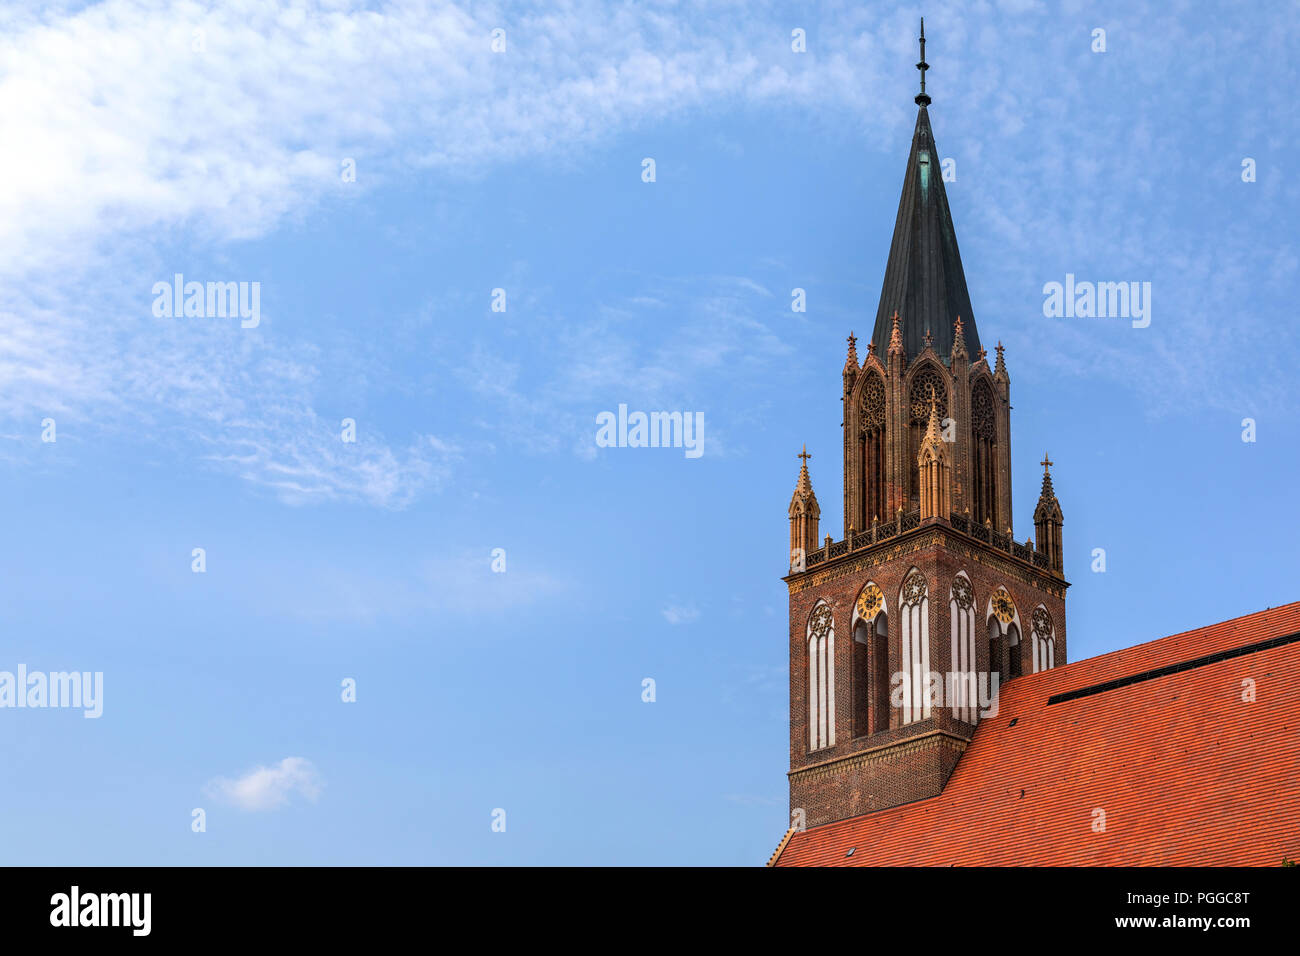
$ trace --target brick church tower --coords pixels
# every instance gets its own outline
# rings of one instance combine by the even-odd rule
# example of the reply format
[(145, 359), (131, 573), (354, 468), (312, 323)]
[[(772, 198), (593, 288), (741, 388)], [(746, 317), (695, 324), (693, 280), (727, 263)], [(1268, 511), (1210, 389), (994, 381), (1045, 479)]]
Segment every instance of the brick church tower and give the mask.
[(976, 328), (928, 115), (922, 22), (918, 113), (872, 338), (860, 364), (852, 334), (843, 373), (843, 540), (818, 540), (819, 509), (805, 453), (790, 508), (790, 745), (790, 798), (794, 825), (814, 826), (939, 794), (981, 719), (994, 711), (997, 687), (1018, 676), (1065, 664), (1066, 647), (1061, 509), (1053, 491), (1048, 458), (1034, 519), (1036, 540), (1014, 540), (1010, 456), (1010, 379), (1000, 342), (991, 369)]

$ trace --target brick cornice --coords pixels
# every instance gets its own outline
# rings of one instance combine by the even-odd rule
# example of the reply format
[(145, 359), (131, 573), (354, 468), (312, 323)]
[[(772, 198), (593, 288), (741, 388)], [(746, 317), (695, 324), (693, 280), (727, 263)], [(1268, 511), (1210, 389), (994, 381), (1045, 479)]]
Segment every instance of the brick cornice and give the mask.
[(912, 753), (937, 748), (947, 741), (951, 741), (958, 752), (964, 751), (970, 740), (942, 730), (934, 730), (920, 736), (886, 744), (787, 772), (787, 776), (791, 778), (807, 775), (814, 777), (845, 770), (851, 770), (864, 765), (875, 763)]

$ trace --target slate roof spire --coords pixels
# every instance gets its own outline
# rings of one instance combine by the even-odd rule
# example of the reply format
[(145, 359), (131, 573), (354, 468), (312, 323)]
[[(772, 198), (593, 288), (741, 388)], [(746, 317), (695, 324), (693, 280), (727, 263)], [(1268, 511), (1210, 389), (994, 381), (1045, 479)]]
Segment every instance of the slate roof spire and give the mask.
[(934, 330), (933, 347), (946, 364), (952, 352), (954, 323), (958, 315), (962, 316), (965, 344), (972, 354), (978, 354), (981, 345), (970, 301), (927, 110), (931, 99), (925, 91), (925, 75), (930, 65), (925, 61), (923, 35), (920, 60), (917, 66), (921, 73), (921, 93), (914, 98), (919, 108), (872, 337), (878, 353), (888, 352), (894, 311), (900, 313), (906, 361), (911, 362), (924, 348), (925, 329)]

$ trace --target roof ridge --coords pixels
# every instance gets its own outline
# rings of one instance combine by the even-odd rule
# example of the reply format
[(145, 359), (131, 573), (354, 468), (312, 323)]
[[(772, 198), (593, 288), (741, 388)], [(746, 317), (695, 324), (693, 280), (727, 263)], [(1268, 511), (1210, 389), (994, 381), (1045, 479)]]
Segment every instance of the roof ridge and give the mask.
[(1197, 657), (1153, 668), (1068, 691), (1063, 691), (1047, 698), (1047, 706), (1098, 694), (1180, 672), (1271, 649), (1300, 641), (1300, 630), (1289, 634), (1277, 636), (1248, 644), (1240, 645)]
[(1067, 663), (1059, 667), (1037, 672), (1032, 675), (1023, 675), (1020, 680), (1026, 677), (1036, 677), (1042, 674), (1059, 674), (1085, 663), (1092, 662), (1114, 655), (1147, 647), (1177, 638), (1205, 632), (1218, 628), (1224, 628), (1247, 620), (1276, 612), (1290, 611), (1300, 611), (1300, 599), (1286, 604), (1267, 608), (1199, 627), (1192, 628), (1139, 643), (1126, 646)]

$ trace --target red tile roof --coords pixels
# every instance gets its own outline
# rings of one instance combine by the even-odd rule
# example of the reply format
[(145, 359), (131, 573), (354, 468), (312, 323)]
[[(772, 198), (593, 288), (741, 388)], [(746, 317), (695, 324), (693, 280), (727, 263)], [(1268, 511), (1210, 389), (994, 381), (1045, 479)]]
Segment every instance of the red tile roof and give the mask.
[[(1300, 641), (1292, 641), (1050, 704), (1050, 697), (1184, 663), (1300, 632), (1300, 606), (1298, 602), (1019, 678), (1003, 686), (997, 716), (983, 720), (940, 796), (789, 834), (775, 855), (775, 866), (883, 865), (1250, 865), (1273, 866), (1300, 856)], [(1255, 702), (1243, 702), (1243, 681), (1255, 681)], [(1105, 813), (1105, 832), (1093, 832), (1095, 809)]]

